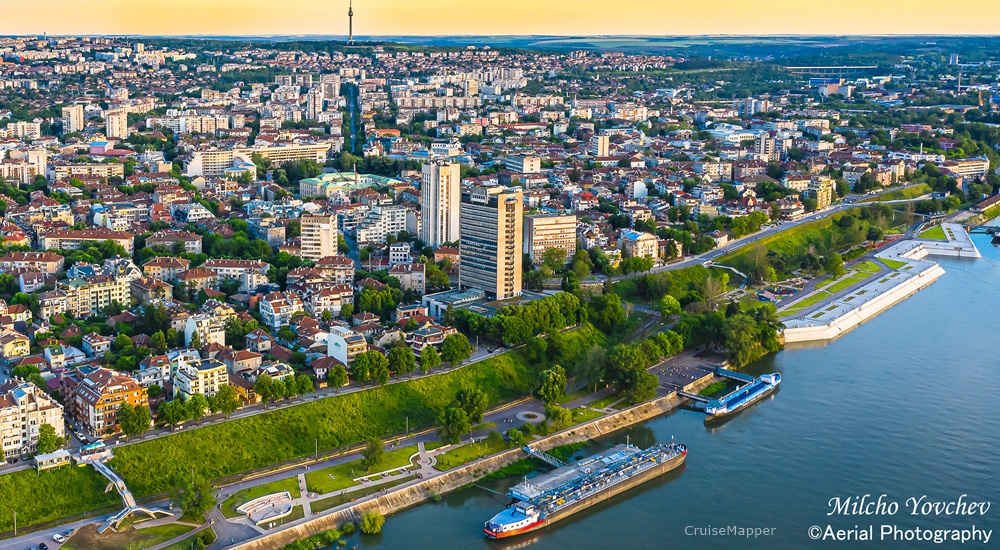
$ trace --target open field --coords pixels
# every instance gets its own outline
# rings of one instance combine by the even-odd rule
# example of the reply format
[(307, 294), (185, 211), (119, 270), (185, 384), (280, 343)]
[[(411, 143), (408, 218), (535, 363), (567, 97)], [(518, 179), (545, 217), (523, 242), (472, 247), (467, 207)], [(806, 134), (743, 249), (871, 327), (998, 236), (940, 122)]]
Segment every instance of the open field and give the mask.
[[(67, 465), (38, 474), (33, 469), (20, 471), (0, 477), (0, 506), (6, 510), (16, 510), (18, 515), (18, 527), (22, 528), (39, 523), (85, 512), (93, 513), (106, 508), (110, 509), (122, 503), (116, 491), (103, 492), (109, 482), (91, 467), (80, 467)], [(5, 512), (0, 514), (0, 532), (13, 530), (13, 516)]]
[(938, 225), (920, 233), (917, 237), (922, 239), (941, 240), (947, 240), (944, 230), (940, 225)]

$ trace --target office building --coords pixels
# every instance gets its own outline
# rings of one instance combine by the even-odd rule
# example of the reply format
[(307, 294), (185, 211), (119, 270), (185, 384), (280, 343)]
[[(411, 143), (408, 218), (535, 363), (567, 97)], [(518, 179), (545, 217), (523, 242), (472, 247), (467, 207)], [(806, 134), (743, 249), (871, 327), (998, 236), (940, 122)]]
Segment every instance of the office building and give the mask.
[(505, 164), (507, 170), (517, 173), (530, 174), (540, 173), (541, 169), (540, 158), (535, 156), (519, 155), (510, 155), (506, 157)]
[(421, 224), (420, 239), (428, 246), (436, 248), (445, 243), (458, 241), (460, 230), (460, 164), (441, 161), (436, 161), (422, 165), (421, 198)]
[(530, 254), (533, 265), (541, 265), (545, 250), (550, 249), (561, 249), (565, 251), (568, 262), (576, 252), (576, 234), (577, 220), (575, 215), (526, 215), (523, 224), (524, 229), (523, 248), (524, 253)]
[(301, 256), (306, 259), (316, 261), (324, 257), (333, 256), (337, 253), (338, 238), (337, 225), (337, 219), (335, 215), (309, 215), (300, 217), (301, 236)]
[(522, 224), (523, 198), (521, 190), (510, 190), (500, 187), (477, 187), (472, 188), (468, 194), (462, 194), (460, 236), (460, 287), (484, 290), (492, 299), (504, 299), (520, 295), (522, 268)]

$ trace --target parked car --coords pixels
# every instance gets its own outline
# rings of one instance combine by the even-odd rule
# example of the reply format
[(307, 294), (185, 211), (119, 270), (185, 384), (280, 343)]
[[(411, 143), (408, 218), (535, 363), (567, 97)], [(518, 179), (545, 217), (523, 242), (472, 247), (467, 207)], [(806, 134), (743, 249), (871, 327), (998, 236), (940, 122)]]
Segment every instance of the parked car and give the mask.
[(39, 546), (39, 550), (48, 550), (47, 544), (43, 543), (40, 543)]
[(63, 535), (57, 533), (53, 535), (53, 540), (58, 543), (63, 543), (67, 540), (66, 539)]

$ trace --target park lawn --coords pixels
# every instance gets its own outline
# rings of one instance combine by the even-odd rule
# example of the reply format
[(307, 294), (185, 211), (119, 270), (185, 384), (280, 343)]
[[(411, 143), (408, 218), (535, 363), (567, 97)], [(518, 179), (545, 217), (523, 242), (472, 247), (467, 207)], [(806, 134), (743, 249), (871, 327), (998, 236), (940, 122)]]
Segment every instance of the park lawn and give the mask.
[(433, 441), (424, 443), (424, 447), (425, 451), (431, 451), (447, 445), (447, 443), (443, 441)]
[(470, 430), (470, 432), (473, 432), (486, 429), (491, 429), (497, 426), (497, 422), (484, 422), (473, 426)]
[(831, 295), (829, 291), (823, 290), (815, 291), (808, 296), (794, 304), (794, 308), (800, 310), (813, 305), (827, 298)]
[[(313, 454), (316, 442), (322, 451), (404, 431), (408, 415), (410, 429), (428, 427), (435, 424), (439, 415), (462, 387), (476, 387), (484, 391), (493, 405), (526, 395), (534, 388), (535, 371), (521, 353), (507, 352), (447, 373), (301, 403), (290, 407), (117, 448), (111, 465), (125, 480), (134, 494), (140, 497), (161, 493), (173, 488), (172, 480), (195, 470), (199, 475), (213, 480)], [(597, 331), (590, 324), (567, 334), (583, 331), (580, 338)]]
[(852, 269), (855, 271), (863, 273), (872, 274), (879, 272), (881, 270), (879, 266), (874, 262), (870, 260), (865, 260), (855, 265)]
[[(312, 471), (305, 474), (307, 489), (312, 492), (323, 494), (347, 488), (356, 485), (355, 478), (365, 476), (365, 471), (360, 460), (350, 462)], [(371, 472), (379, 472), (391, 469), (405, 467), (411, 464), (410, 457), (418, 452), (418, 445), (413, 445), (386, 451), (379, 462), (371, 468)]]
[(707, 386), (700, 391), (699, 395), (707, 397), (712, 395), (723, 390), (727, 387), (727, 381), (720, 381), (715, 383), (714, 383)]
[(571, 393), (563, 395), (556, 400), (556, 403), (560, 405), (565, 405), (565, 404), (575, 400), (580, 399), (592, 394), (592, 393), (588, 387), (586, 387), (577, 390)]
[(622, 399), (622, 396), (616, 394), (612, 394), (587, 404), (590, 408), (600, 409), (609, 407), (610, 405)]
[(832, 294), (838, 292), (866, 279), (870, 275), (866, 273), (860, 273), (840, 280), (825, 290)]
[(916, 236), (921, 239), (938, 240), (947, 240), (944, 229), (939, 225), (932, 228), (922, 232)]
[(437, 456), (437, 461), (435, 468), (442, 471), (446, 471), (481, 458), (504, 450), (508, 448), (506, 443), (502, 440), (495, 442), (491, 442), (484, 439), (475, 443), (470, 443), (456, 448)]
[(269, 483), (241, 490), (235, 493), (224, 501), (220, 507), (224, 517), (231, 518), (239, 517), (243, 514), (237, 511), (238, 507), (256, 498), (275, 493), (287, 491), (291, 494), (292, 498), (297, 498), (301, 497), (297, 476), (285, 479), (277, 480)]
[(129, 527), (119, 531), (109, 530), (101, 534), (97, 533), (95, 524), (88, 525), (76, 530), (67, 542), (63, 544), (62, 549), (67, 550), (127, 550), (135, 548), (146, 548), (161, 544), (192, 531), (195, 527), (173, 523), (142, 529), (136, 529)]
[(885, 265), (894, 270), (898, 270), (908, 264), (905, 262), (896, 260), (888, 259), (880, 259)]
[(207, 548), (209, 546), (218, 538), (213, 529), (210, 527), (202, 531), (162, 549), (163, 550), (190, 550), (194, 545), (196, 539), (201, 538)]
[(583, 407), (579, 407), (571, 410), (573, 417), (573, 424), (578, 424), (590, 421), (601, 417), (605, 415), (605, 413), (587, 408)]
[(367, 487), (361, 490), (348, 492), (344, 494), (339, 494), (323, 499), (314, 501), (310, 503), (311, 512), (315, 515), (321, 512), (348, 502), (352, 500), (373, 494), (382, 490), (387, 489), (405, 483), (414, 479), (415, 475), (411, 474), (401, 478), (395, 478), (391, 481), (377, 486)]
[(6, 511), (16, 510), (18, 515), (18, 527), (21, 528), (85, 512), (92, 513), (121, 506), (121, 500), (116, 491), (103, 492), (109, 481), (89, 466), (83, 467), (68, 465), (36, 474), (34, 469), (20, 471), (0, 477), (0, 510), (0, 532), (5, 532), (13, 529), (13, 516)]

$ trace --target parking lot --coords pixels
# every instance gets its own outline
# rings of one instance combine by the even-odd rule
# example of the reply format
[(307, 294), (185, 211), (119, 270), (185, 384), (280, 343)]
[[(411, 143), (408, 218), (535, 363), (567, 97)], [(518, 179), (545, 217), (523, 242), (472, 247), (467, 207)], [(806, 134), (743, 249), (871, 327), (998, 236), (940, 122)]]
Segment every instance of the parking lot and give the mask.
[(651, 368), (650, 372), (657, 376), (659, 380), (659, 394), (664, 395), (679, 390), (701, 378), (713, 374), (716, 369), (724, 364), (725, 357), (709, 351), (694, 353), (685, 353), (667, 359)]

